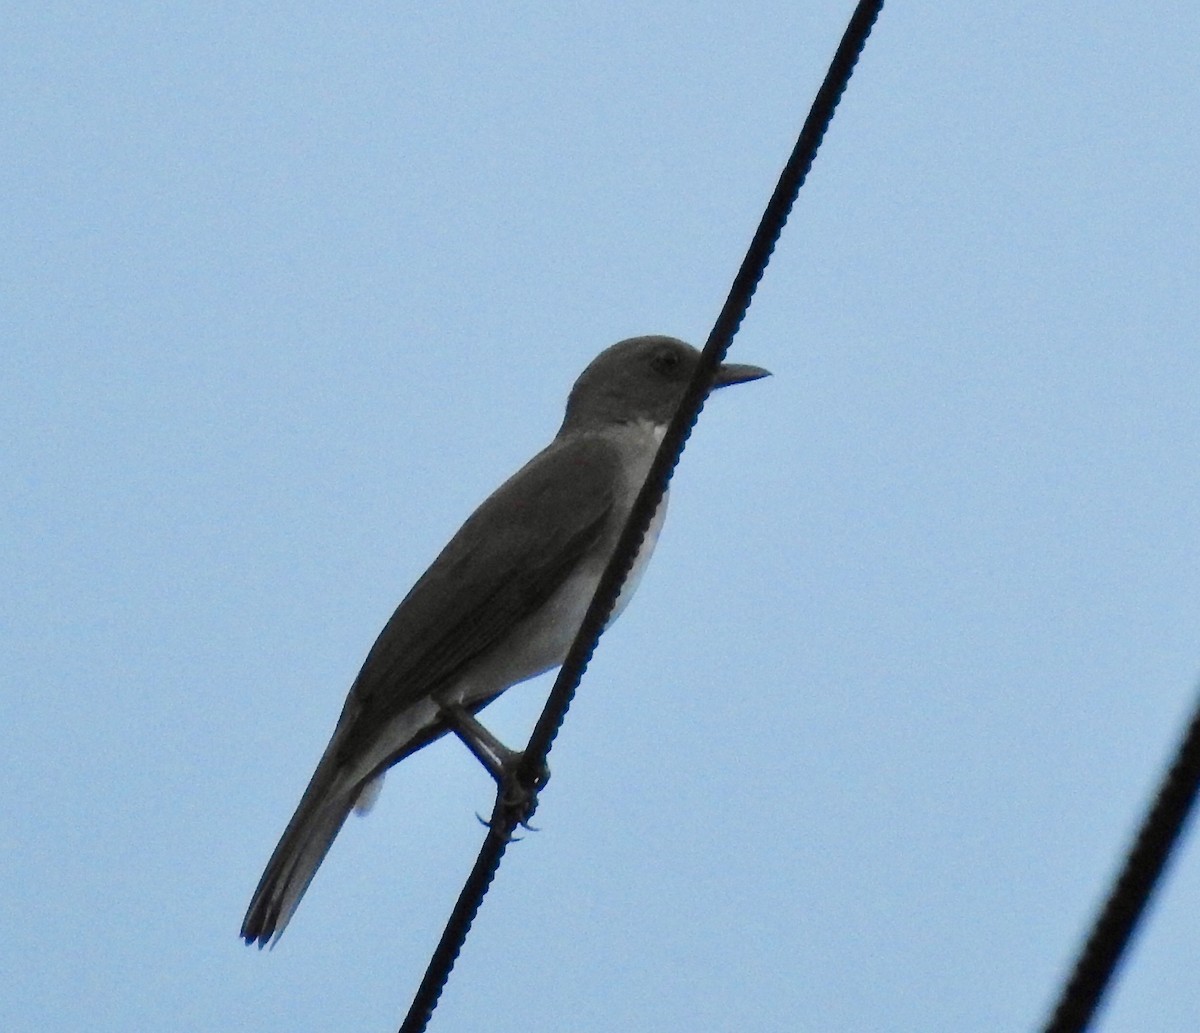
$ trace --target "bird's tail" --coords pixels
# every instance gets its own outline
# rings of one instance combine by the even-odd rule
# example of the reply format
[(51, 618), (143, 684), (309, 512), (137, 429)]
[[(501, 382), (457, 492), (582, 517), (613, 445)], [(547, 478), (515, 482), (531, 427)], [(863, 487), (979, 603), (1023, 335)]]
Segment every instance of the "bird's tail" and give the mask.
[(286, 927), (306, 890), (363, 789), (338, 763), (336, 734), (317, 767), (258, 884), (242, 924), (241, 933), (247, 944), (257, 944), (261, 947), (277, 940)]

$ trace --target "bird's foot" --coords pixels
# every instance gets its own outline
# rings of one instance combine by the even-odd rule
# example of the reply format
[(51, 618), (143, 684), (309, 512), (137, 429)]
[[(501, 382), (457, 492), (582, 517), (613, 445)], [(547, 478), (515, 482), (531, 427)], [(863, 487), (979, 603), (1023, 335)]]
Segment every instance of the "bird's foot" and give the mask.
[(491, 820), (484, 823), (494, 830), (519, 826), (536, 832), (528, 823), (536, 809), (538, 792), (549, 782), (550, 772), (544, 760), (532, 778), (525, 769), (523, 752), (511, 750), (501, 742), (468, 711), (460, 705), (448, 705), (442, 707), (442, 716), (450, 728), (492, 776), (498, 787), (497, 800)]
[(525, 754), (512, 753), (503, 767), (501, 776), (498, 780), (498, 794), (496, 808), (493, 814), (493, 822), (502, 817), (510, 828), (518, 826), (535, 833), (538, 829), (529, 823), (537, 807), (539, 793), (549, 780), (550, 774), (548, 766), (543, 762), (530, 783), (523, 763)]

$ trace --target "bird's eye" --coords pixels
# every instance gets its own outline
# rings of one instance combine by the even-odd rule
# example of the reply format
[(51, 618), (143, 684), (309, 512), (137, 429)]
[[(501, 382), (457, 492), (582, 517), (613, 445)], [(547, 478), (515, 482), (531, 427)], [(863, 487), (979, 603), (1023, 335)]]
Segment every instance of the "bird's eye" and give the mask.
[(653, 356), (651, 363), (655, 371), (665, 376), (670, 376), (676, 373), (680, 366), (680, 356), (676, 351), (669, 349), (664, 349)]

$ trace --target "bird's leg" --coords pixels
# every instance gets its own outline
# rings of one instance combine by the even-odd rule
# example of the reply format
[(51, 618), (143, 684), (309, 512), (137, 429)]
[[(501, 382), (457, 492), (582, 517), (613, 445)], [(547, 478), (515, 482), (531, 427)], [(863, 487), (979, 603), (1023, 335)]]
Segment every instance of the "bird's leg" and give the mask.
[(502, 805), (521, 815), (520, 823), (528, 827), (527, 822), (536, 807), (537, 792), (549, 781), (549, 769), (544, 763), (534, 785), (526, 785), (520, 777), (520, 768), (524, 753), (507, 747), (468, 710), (460, 704), (442, 705), (441, 716), (449, 727), (497, 782)]
[(503, 783), (507, 770), (511, 770), (519, 760), (521, 754), (508, 748), (494, 735), (469, 711), (460, 704), (442, 706), (441, 715), (451, 730), (473, 754), (498, 783)]

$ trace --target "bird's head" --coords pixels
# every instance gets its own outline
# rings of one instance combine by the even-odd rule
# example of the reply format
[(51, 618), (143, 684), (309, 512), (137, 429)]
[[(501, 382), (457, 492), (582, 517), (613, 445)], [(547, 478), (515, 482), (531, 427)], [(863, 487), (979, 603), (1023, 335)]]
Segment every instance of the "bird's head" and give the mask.
[[(644, 336), (624, 340), (604, 350), (592, 361), (576, 381), (568, 400), (562, 431), (597, 428), (605, 425), (642, 422), (665, 427), (676, 408), (700, 358), (699, 351), (682, 341), (667, 336)], [(769, 371), (753, 365), (726, 363), (719, 366), (712, 389), (755, 380), (770, 375)]]

